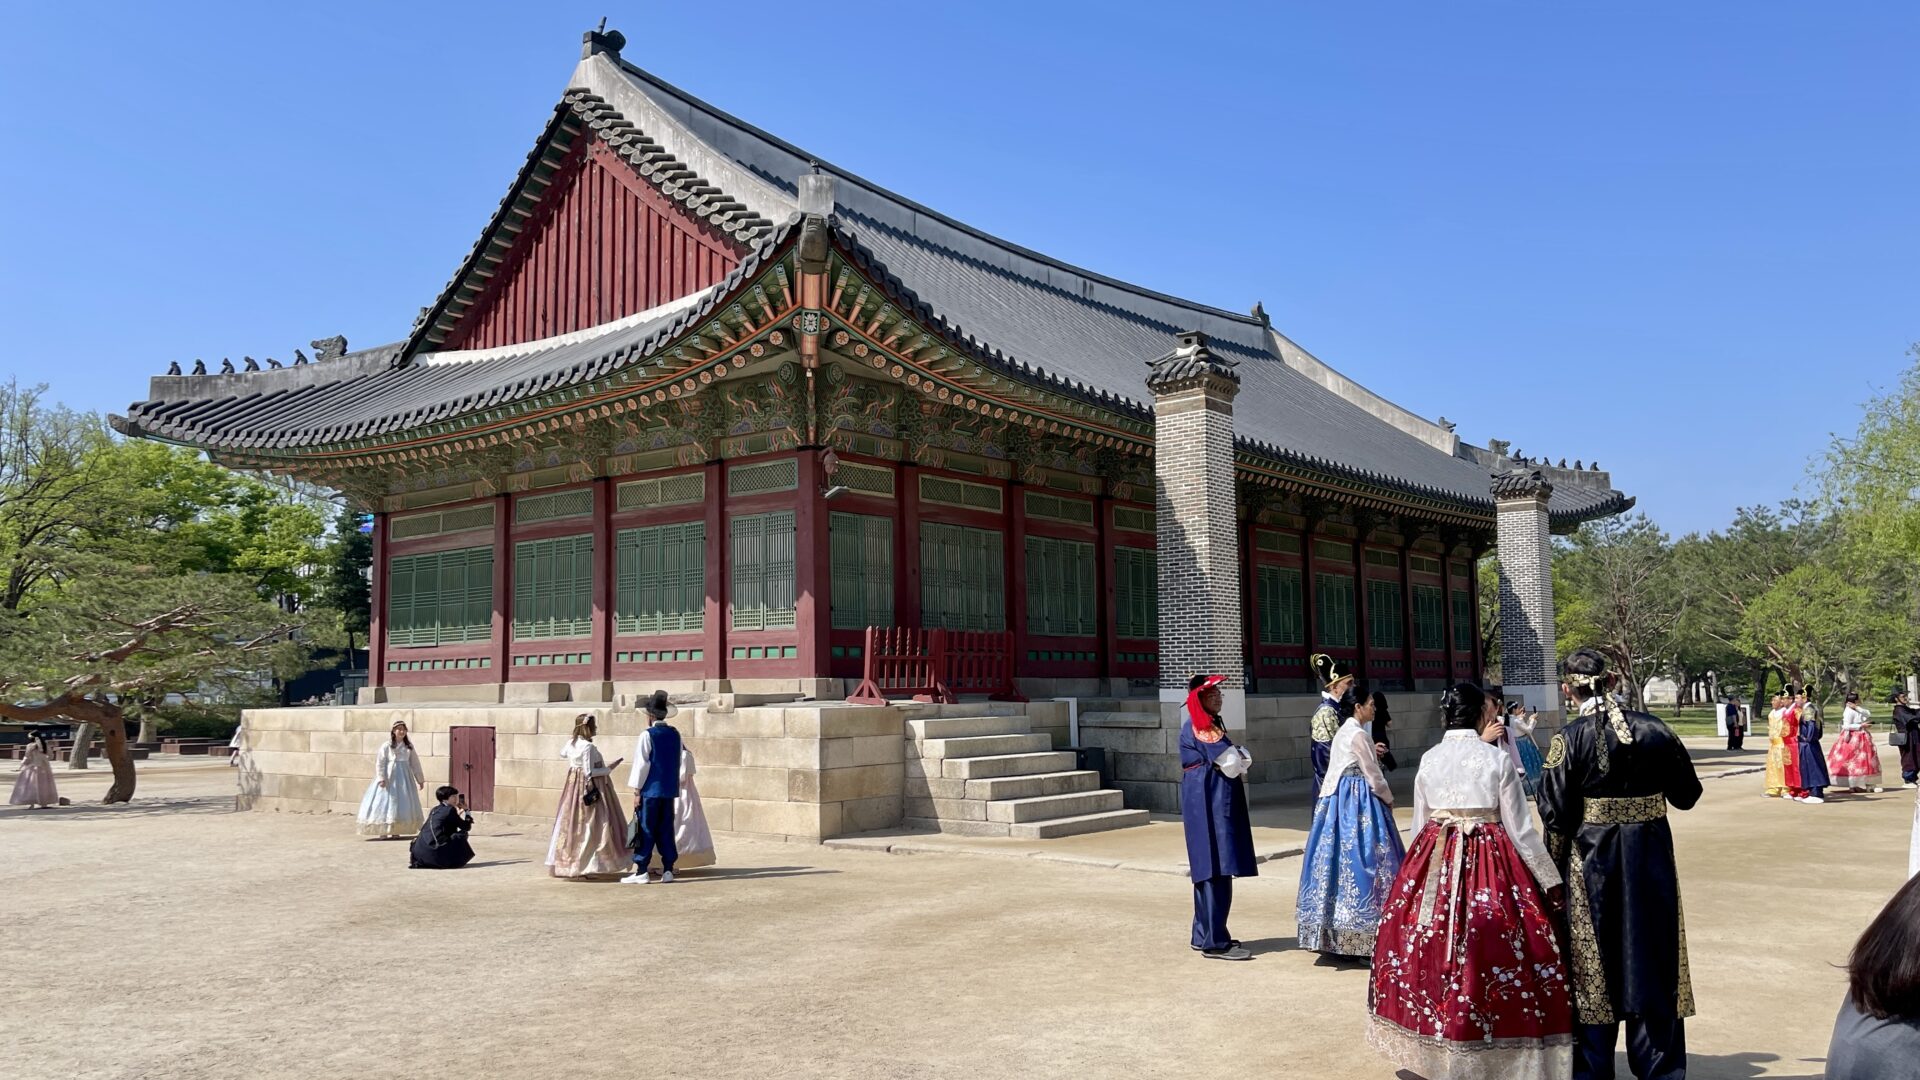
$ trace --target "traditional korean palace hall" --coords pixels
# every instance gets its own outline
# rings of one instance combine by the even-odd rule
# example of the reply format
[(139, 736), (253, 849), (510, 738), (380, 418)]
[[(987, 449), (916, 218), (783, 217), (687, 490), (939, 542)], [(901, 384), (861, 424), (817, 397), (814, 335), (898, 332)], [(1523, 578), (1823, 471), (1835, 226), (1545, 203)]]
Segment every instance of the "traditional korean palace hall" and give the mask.
[[(1508, 692), (1556, 713), (1549, 537), (1632, 506), (1598, 468), (1553, 466), (1477, 445), (1368, 391), (1288, 340), (1259, 307), (1240, 315), (1096, 275), (988, 235), (831, 165), (632, 66), (618, 32), (594, 32), (526, 161), (472, 248), (401, 340), (361, 350), (329, 337), (284, 360), (177, 364), (114, 424), (123, 433), (205, 450), (216, 462), (327, 484), (375, 514), (370, 684), (357, 706), (249, 712), (244, 792), (260, 808), (349, 812), (388, 724), (408, 718), (427, 762), (496, 813), (549, 817), (563, 774), (558, 751), (579, 711), (595, 712), (615, 757), (639, 724), (627, 703), (657, 686), (674, 691), (715, 829), (815, 838), (904, 825), (998, 835), (1056, 835), (1126, 824), (1174, 805), (1176, 701), (1199, 670), (1230, 675), (1229, 716), (1258, 758), (1252, 780), (1303, 795), (1313, 652), (1339, 657), (1395, 698), (1395, 745), (1434, 742), (1433, 696), (1452, 680), (1485, 678), (1475, 579), (1482, 554), (1500, 555), (1502, 674)], [(1106, 751), (1103, 771), (1080, 767), (1069, 740)]]

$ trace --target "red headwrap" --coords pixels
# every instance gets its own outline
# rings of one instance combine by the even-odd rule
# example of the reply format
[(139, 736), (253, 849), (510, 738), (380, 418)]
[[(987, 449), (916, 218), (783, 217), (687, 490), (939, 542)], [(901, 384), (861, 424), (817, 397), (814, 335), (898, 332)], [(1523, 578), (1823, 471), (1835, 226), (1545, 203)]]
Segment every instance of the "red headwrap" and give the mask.
[(1227, 681), (1225, 676), (1217, 675), (1209, 675), (1189, 691), (1186, 705), (1189, 717), (1197, 736), (1204, 731), (1218, 730), (1219, 726), (1200, 703), (1200, 696), (1203, 691), (1220, 685)]

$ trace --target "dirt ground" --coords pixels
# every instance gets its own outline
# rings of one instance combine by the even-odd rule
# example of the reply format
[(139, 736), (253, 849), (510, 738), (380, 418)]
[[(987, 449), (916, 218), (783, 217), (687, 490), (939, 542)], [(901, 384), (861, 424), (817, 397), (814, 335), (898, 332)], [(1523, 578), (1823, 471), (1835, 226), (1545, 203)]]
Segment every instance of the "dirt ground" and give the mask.
[[(357, 840), (346, 818), (232, 812), (231, 772), (221, 765), (143, 766), (139, 798), (124, 808), (86, 805), (106, 787), (105, 770), (57, 774), (76, 806), (38, 811), (0, 806), (0, 964), (0, 1076), (28, 1080), (111, 1078), (622, 1077), (1188, 1077), (1198, 1072), (1287, 1077), (1393, 1077), (1362, 1040), (1367, 972), (1296, 951), (1291, 939), (1298, 859), (1278, 858), (1238, 885), (1233, 930), (1260, 955), (1243, 965), (1202, 960), (1186, 948), (1191, 906), (1185, 882), (1167, 875), (986, 854), (897, 854), (722, 839), (720, 866), (669, 886), (627, 887), (546, 879), (542, 831), (500, 824), (478, 830), (479, 863), (462, 872), (407, 872), (405, 844)], [(1757, 774), (1710, 779), (1700, 808), (1675, 817), (1699, 1015), (1689, 1026), (1693, 1078), (1818, 1077), (1843, 983), (1839, 965), (1859, 931), (1903, 880), (1914, 792), (1891, 791), (1812, 807), (1761, 799)]]

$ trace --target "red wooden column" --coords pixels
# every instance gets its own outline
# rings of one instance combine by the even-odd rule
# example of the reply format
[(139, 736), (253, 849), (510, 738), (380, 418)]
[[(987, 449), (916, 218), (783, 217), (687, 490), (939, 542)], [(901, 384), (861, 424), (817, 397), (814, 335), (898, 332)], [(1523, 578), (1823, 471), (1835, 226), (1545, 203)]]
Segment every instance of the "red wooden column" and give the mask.
[(1006, 595), (1003, 607), (1013, 642), (1013, 675), (1017, 680), (1028, 655), (1027, 612), (1027, 563), (1024, 544), (1026, 532), (1025, 485), (1014, 479), (1006, 487), (1007, 504), (1005, 538), (1003, 544)]
[(368, 643), (369, 662), (368, 685), (374, 687), (383, 686), (386, 663), (386, 609), (388, 594), (390, 556), (386, 535), (389, 517), (386, 513), (374, 513), (372, 527), (372, 554), (370, 562), (370, 619)]
[(1454, 638), (1455, 628), (1452, 600), (1453, 591), (1452, 572), (1452, 559), (1454, 547), (1443, 534), (1444, 549), (1441, 560), (1441, 585), (1443, 600), (1442, 612), (1443, 622), (1443, 642), (1445, 661), (1445, 684), (1451, 686), (1456, 680), (1457, 651)]
[(1248, 673), (1246, 689), (1249, 694), (1257, 692), (1259, 676), (1259, 625), (1256, 548), (1256, 520), (1250, 516), (1242, 522), (1240, 542), (1243, 622), (1243, 666)]
[(830, 612), (828, 592), (831, 570), (827, 512), (822, 497), (823, 472), (817, 447), (798, 452), (798, 490), (796, 494), (795, 579), (796, 594), (797, 660), (803, 678), (826, 678), (830, 676)]
[(922, 622), (920, 573), (921, 569), (919, 520), (919, 468), (903, 461), (896, 468), (896, 492), (899, 511), (896, 518), (895, 599), (895, 621), (898, 626), (919, 628)]
[(1117, 644), (1117, 614), (1115, 568), (1116, 545), (1112, 525), (1113, 503), (1105, 493), (1095, 498), (1096, 556), (1098, 564), (1096, 569), (1098, 616), (1098, 649), (1101, 674), (1107, 684), (1106, 692), (1118, 693), (1113, 688), (1122, 677), (1118, 669)]
[(503, 494), (495, 498), (492, 581), (493, 605), (490, 646), (490, 665), (496, 682), (504, 683), (510, 680), (512, 626), (513, 548), (511, 538), (513, 502), (511, 495)]
[(612, 639), (615, 622), (613, 608), (613, 584), (615, 557), (612, 540), (611, 518), (613, 488), (609, 478), (599, 477), (590, 484), (593, 500), (592, 535), (593, 563), (591, 645), (591, 679), (605, 683), (611, 679)]
[(1310, 684), (1318, 688), (1318, 672), (1313, 668), (1312, 658), (1319, 650), (1317, 619), (1317, 591), (1315, 578), (1316, 560), (1315, 545), (1318, 534), (1317, 530), (1318, 520), (1309, 512), (1302, 535), (1302, 604), (1304, 631), (1308, 662), (1307, 678)]
[(1354, 570), (1356, 645), (1355, 671), (1361, 683), (1370, 683), (1369, 660), (1372, 652), (1370, 645), (1369, 606), (1367, 602), (1367, 583), (1364, 545), (1372, 530), (1370, 523), (1361, 514), (1356, 514), (1356, 535), (1352, 545)]
[(1412, 538), (1403, 534), (1399, 550), (1399, 561), (1401, 580), (1403, 636), (1405, 675), (1408, 690), (1413, 690), (1416, 678), (1415, 657), (1415, 615), (1414, 611), (1411, 574), (1411, 552)]
[(703, 654), (703, 678), (715, 684), (725, 679), (727, 670), (726, 623), (729, 571), (727, 560), (730, 549), (725, 533), (725, 520), (723, 512), (725, 475), (723, 462), (715, 460), (705, 465), (704, 549)]
[(1468, 584), (1470, 627), (1471, 677), (1476, 684), (1484, 681), (1485, 664), (1481, 646), (1482, 639), (1479, 624), (1478, 596), (1479, 592), (1479, 552), (1470, 548), (1470, 557), (1468, 573)]

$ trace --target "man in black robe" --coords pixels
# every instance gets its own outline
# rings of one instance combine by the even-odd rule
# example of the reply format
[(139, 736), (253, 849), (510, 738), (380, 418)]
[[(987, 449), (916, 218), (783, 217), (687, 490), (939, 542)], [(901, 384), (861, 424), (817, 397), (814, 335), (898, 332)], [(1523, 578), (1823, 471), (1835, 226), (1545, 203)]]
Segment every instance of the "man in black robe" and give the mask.
[(1893, 732), (1905, 734), (1904, 744), (1899, 747), (1899, 753), (1904, 787), (1913, 788), (1920, 779), (1920, 709), (1911, 704), (1908, 692), (1903, 688), (1894, 692), (1892, 716)]
[(1684, 1018), (1694, 1013), (1680, 894), (1667, 806), (1690, 810), (1703, 791), (1685, 747), (1664, 722), (1649, 714), (1621, 709), (1607, 693), (1606, 661), (1595, 651), (1582, 648), (1569, 656), (1563, 667), (1565, 685), (1579, 713), (1550, 743), (1538, 800), (1548, 845), (1567, 882), (1569, 973), (1575, 1008), (1575, 1080), (1612, 1080), (1620, 1022), (1627, 1024), (1627, 1050), (1633, 1073), (1641, 1080), (1681, 1080), (1686, 1070)]
[(410, 868), (454, 869), (463, 867), (475, 857), (467, 836), (475, 822), (467, 810), (465, 796), (452, 786), (444, 785), (436, 790), (437, 805), (412, 843), (410, 851)]

